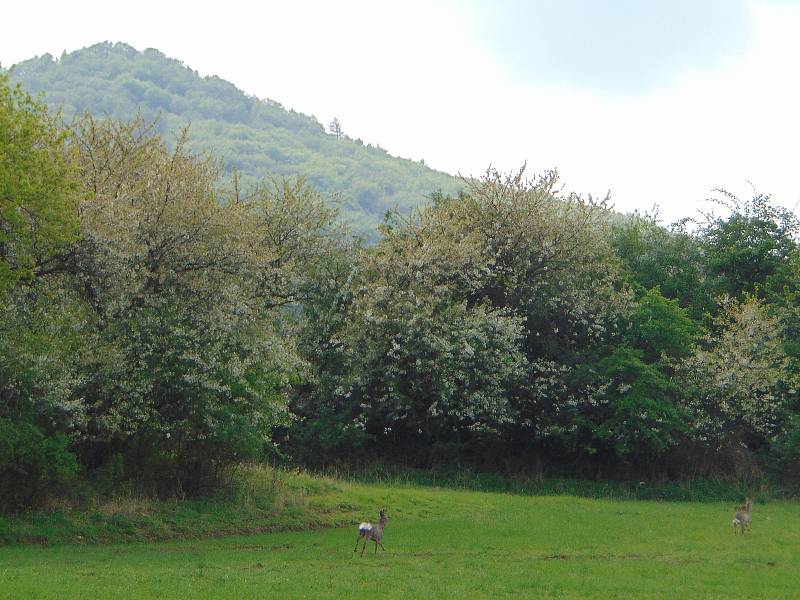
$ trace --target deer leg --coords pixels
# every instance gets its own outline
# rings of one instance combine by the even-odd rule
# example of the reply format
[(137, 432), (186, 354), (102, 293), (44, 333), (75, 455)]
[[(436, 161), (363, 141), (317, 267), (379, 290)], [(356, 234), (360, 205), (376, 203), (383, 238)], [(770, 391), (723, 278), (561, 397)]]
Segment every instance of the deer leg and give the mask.
[(379, 543), (380, 546), (383, 551), (385, 551), (385, 547), (381, 544), (383, 543)]
[(368, 540), (366, 536), (365, 535), (364, 545), (362, 548), (361, 555), (363, 558), (364, 551), (366, 547)]
[(379, 543), (377, 540), (373, 540), (375, 543), (374, 553), (376, 556)]
[(356, 552), (358, 548), (359, 542), (360, 541), (362, 536), (359, 533), (359, 536), (357, 538), (355, 548), (354, 547), (354, 552)]

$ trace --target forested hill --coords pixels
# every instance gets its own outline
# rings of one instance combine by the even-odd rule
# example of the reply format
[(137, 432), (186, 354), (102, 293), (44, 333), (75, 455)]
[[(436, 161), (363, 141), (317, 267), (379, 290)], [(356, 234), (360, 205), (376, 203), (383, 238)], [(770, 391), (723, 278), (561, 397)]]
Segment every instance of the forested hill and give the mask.
[(47, 104), (61, 109), (66, 116), (89, 109), (93, 114), (127, 119), (140, 110), (147, 119), (160, 115), (160, 126), (163, 131), (175, 130), (190, 123), (190, 142), (195, 150), (209, 150), (225, 161), (226, 169), (237, 167), (245, 182), (274, 175), (301, 175), (324, 194), (341, 196), (343, 216), (361, 231), (372, 232), (388, 209), (405, 210), (424, 202), (433, 191), (454, 192), (459, 186), (458, 180), (451, 175), (433, 170), (418, 162), (391, 156), (384, 149), (342, 136), (330, 135), (317, 119), (285, 108), (279, 103), (250, 96), (218, 76), (203, 77), (181, 62), (151, 48), (141, 52), (126, 44), (105, 42), (64, 55), (57, 59), (48, 54), (19, 63), (12, 68), (12, 76), (30, 93), (44, 92)]

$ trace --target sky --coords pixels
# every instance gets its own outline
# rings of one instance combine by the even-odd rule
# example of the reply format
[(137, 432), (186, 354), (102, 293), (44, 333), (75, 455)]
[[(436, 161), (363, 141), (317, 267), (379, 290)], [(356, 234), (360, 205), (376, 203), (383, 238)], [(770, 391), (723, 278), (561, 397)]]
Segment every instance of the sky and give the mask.
[(796, 211), (800, 203), (800, 34), (800, 0), (491, 0), (319, 1), (128, 2), (72, 0), (11, 3), (3, 8), (0, 64), (4, 67), (46, 52), (55, 56), (105, 40), (125, 42), (141, 50), (152, 46), (205, 75), (219, 75), (251, 95), (274, 100), (326, 123), (337, 116), (346, 134), (453, 174), (478, 175), (490, 166), (512, 172), (525, 163), (530, 175), (557, 167), (565, 191), (610, 197), (617, 210), (652, 212), (654, 205), (666, 223), (707, 210), (715, 188), (724, 188), (744, 198), (757, 191)]

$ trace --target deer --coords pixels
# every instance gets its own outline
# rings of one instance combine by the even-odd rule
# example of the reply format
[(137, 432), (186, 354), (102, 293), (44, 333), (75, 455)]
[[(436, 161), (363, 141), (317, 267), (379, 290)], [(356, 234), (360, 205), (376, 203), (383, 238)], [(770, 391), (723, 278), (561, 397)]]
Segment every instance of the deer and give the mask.
[(752, 518), (752, 499), (746, 498), (745, 504), (736, 507), (734, 516), (732, 522), (734, 534), (737, 532), (737, 527), (739, 528), (742, 534), (743, 534), (749, 529)]
[(369, 522), (362, 522), (359, 526), (359, 531), (354, 550), (356, 553), (360, 541), (363, 537), (364, 542), (361, 554), (362, 557), (369, 540), (375, 541), (375, 555), (379, 545), (384, 552), (385, 549), (381, 542), (384, 529), (387, 523), (388, 519), (385, 509), (380, 511), (380, 518), (378, 524), (373, 524)]

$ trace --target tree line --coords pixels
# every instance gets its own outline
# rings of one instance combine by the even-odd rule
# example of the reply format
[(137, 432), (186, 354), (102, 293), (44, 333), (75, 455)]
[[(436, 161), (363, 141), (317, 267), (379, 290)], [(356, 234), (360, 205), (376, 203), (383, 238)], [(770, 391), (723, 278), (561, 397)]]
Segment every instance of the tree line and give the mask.
[(800, 407), (797, 402), (800, 265), (796, 217), (761, 194), (745, 201), (720, 191), (721, 217), (711, 213), (665, 228), (646, 215), (621, 216), (611, 211), (607, 200), (561, 193), (554, 171), (534, 178), (489, 170), (457, 195), (435, 194), (430, 204), (408, 214), (388, 214), (376, 243), (365, 243), (348, 231), (322, 195), (301, 179), (271, 179), (249, 187), (225, 176), (217, 159), (190, 150), (183, 132), (168, 143), (147, 120), (96, 120), (86, 113), (66, 125), (4, 76), (0, 81), (0, 489), (3, 510), (31, 507), (53, 495), (78, 493), (88, 484), (100, 492), (125, 488), (160, 494), (202, 494), (214, 488), (236, 462), (278, 457), (310, 464), (382, 460), (418, 466), (445, 465), (615, 478), (754, 477), (766, 474), (791, 483), (800, 475)]

